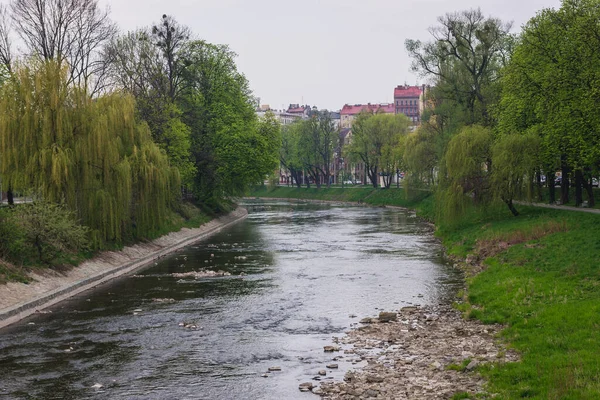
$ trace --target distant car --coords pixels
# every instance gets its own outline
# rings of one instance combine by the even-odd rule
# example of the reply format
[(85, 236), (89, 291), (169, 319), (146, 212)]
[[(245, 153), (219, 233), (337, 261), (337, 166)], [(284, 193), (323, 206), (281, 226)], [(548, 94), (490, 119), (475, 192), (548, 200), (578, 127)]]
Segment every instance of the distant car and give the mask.
[(599, 187), (599, 180), (596, 178), (592, 178), (591, 184), (592, 182), (592, 187)]
[(355, 183), (350, 180), (346, 180), (345, 182), (344, 180), (344, 184), (354, 185), (353, 184)]

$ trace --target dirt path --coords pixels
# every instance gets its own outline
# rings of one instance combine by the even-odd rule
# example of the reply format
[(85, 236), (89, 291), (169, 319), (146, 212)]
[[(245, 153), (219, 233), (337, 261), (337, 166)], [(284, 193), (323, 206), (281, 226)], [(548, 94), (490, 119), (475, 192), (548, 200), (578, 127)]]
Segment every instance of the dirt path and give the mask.
[(241, 207), (229, 214), (192, 229), (184, 228), (177, 232), (173, 232), (148, 243), (142, 243), (127, 247), (119, 251), (104, 252), (66, 273), (61, 273), (51, 270), (30, 274), (34, 281), (28, 284), (13, 282), (0, 286), (0, 328), (11, 324), (47, 307), (107, 281), (136, 270), (163, 256), (218, 232), (224, 228), (236, 223), (246, 218), (247, 210)]

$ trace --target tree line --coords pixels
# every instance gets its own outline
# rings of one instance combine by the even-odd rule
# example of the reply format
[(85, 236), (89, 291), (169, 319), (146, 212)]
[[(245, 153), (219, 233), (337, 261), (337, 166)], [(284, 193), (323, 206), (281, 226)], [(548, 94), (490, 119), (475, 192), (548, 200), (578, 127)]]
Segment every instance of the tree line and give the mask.
[[(600, 174), (600, 118), (595, 110), (600, 101), (600, 27), (600, 0), (563, 0), (560, 8), (541, 10), (523, 26), (520, 34), (511, 33), (512, 24), (484, 15), (480, 9), (449, 13), (438, 18), (437, 25), (429, 29), (432, 39), (428, 41), (406, 40), (405, 47), (412, 60), (412, 70), (430, 82), (424, 95), (424, 106), (421, 125), (411, 133), (409, 120), (403, 115), (392, 116), (364, 111), (354, 119), (348, 143), (343, 143), (331, 129), (325, 113), (315, 113), (307, 120), (297, 122), (284, 130), (280, 158), (281, 165), (290, 172), (296, 184), (324, 181), (330, 183), (331, 167), (343, 157), (347, 170), (350, 163), (359, 163), (372, 186), (390, 188), (393, 175), (399, 171), (406, 171), (404, 183), (407, 190), (433, 188), (440, 201), (439, 217), (451, 219), (459, 217), (471, 206), (484, 206), (497, 201), (503, 202), (514, 215), (519, 215), (514, 200), (531, 200), (568, 203), (573, 195), (576, 206), (595, 204), (593, 182)], [(560, 183), (560, 192), (556, 194), (555, 183)]]
[[(250, 185), (260, 182), (276, 168), (281, 129), (274, 118), (257, 119), (248, 82), (235, 63), (236, 54), (227, 46), (212, 44), (200, 39), (188, 28), (167, 15), (147, 27), (122, 34), (110, 19), (108, 9), (102, 11), (96, 0), (13, 0), (10, 4), (0, 6), (0, 177), (11, 204), (13, 192), (28, 193), (54, 210), (61, 210), (61, 220), (71, 219), (82, 225), (90, 248), (96, 249), (150, 237), (168, 227), (173, 213), (186, 214), (184, 200), (190, 200), (209, 213), (226, 210), (229, 197), (243, 195)], [(18, 227), (22, 214), (15, 218), (12, 214), (26, 212), (13, 210), (0, 215), (0, 225)], [(10, 245), (0, 242), (0, 256)], [(40, 250), (43, 244), (33, 245)]]
[[(586, 199), (590, 207), (595, 203), (592, 178), (598, 176), (600, 167), (600, 148), (599, 119), (595, 108), (599, 100), (600, 56), (596, 50), (599, 44), (600, 1), (595, 0), (563, 0), (560, 9), (543, 9), (526, 23), (519, 34), (511, 34), (511, 25), (493, 17), (486, 17), (479, 9), (447, 14), (438, 19), (438, 25), (430, 29), (433, 39), (427, 42), (407, 39), (405, 45), (413, 61), (412, 70), (431, 80), (432, 85), (426, 96), (426, 108), (421, 126), (406, 138), (404, 156), (408, 185), (417, 186), (433, 184), (441, 203), (440, 215), (450, 219), (459, 217), (469, 205), (485, 205), (497, 200), (503, 202), (517, 216), (514, 199), (542, 199), (542, 193), (548, 193), (549, 202), (568, 203), (574, 186), (575, 204), (579, 206)], [(560, 198), (555, 195), (555, 174), (561, 171)]]

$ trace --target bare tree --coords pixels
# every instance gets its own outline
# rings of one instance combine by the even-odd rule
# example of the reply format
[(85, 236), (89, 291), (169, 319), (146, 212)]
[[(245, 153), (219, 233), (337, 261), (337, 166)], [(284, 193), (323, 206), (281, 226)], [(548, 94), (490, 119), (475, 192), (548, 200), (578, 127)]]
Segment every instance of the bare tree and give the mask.
[(12, 43), (10, 38), (11, 26), (11, 21), (9, 13), (8, 7), (0, 4), (0, 62), (4, 67), (5, 71), (9, 73), (12, 71), (13, 54), (12, 53)]
[(14, 0), (10, 5), (12, 21), (17, 32), (25, 44), (30, 55), (37, 55), (46, 60), (54, 60), (60, 63), (66, 62), (70, 67), (70, 83), (86, 86), (92, 95), (102, 89), (106, 66), (105, 61), (100, 52), (103, 44), (113, 37), (117, 31), (116, 25), (111, 22), (108, 15), (110, 10), (100, 10), (96, 0)]
[(161, 97), (173, 102), (179, 97), (184, 88), (184, 72), (189, 61), (187, 56), (191, 33), (189, 28), (180, 24), (171, 16), (163, 15), (159, 23), (147, 28), (125, 34), (110, 41), (105, 53), (106, 60), (111, 63), (111, 70), (113, 81), (117, 86), (123, 87), (138, 97), (142, 96)]
[(151, 32), (154, 44), (162, 51), (164, 67), (168, 80), (168, 84), (167, 93), (171, 100), (174, 100), (179, 94), (182, 88), (182, 73), (185, 67), (183, 60), (184, 57), (182, 51), (185, 45), (190, 40), (191, 32), (188, 27), (181, 25), (171, 16), (163, 15), (160, 23), (152, 26)]

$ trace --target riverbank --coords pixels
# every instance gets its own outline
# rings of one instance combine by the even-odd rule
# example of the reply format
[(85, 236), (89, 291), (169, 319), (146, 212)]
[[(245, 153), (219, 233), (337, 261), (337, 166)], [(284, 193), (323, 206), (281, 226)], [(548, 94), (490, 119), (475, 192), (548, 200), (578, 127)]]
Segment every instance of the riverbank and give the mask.
[[(600, 397), (600, 384), (597, 378), (600, 374), (600, 338), (596, 331), (600, 325), (600, 275), (597, 268), (600, 249), (600, 216), (572, 211), (519, 206), (520, 216), (515, 218), (502, 206), (470, 210), (462, 219), (451, 224), (437, 224), (436, 235), (441, 238), (449, 255), (468, 272), (467, 289), (457, 301), (456, 306), (466, 320), (477, 320), (487, 324), (500, 324), (506, 327), (497, 334), (503, 346), (519, 354), (520, 362), (485, 361), (475, 367), (473, 371), (486, 379), (484, 392), (497, 394), (501, 398), (578, 399), (595, 399)], [(298, 198), (307, 199), (311, 198), (344, 201), (351, 199), (374, 205), (386, 205), (382, 199), (392, 199), (387, 204), (416, 208), (418, 213), (432, 219), (435, 206), (433, 196), (426, 197), (409, 205), (402, 190), (380, 190), (373, 193), (361, 193), (361, 189), (333, 189), (329, 194), (327, 189), (312, 189), (278, 188), (272, 191), (256, 191), (251, 195), (285, 198), (290, 198), (299, 193)], [(455, 399), (467, 398), (476, 394), (467, 387), (456, 394)], [(438, 350), (445, 351), (444, 346), (437, 346)]]
[[(351, 346), (339, 359), (347, 358), (357, 362), (368, 361), (363, 370), (346, 372), (343, 382), (324, 382), (317, 391), (326, 399), (352, 399), (366, 397), (397, 399), (448, 399), (475, 393), (481, 394), (484, 390), (484, 381), (479, 374), (473, 372), (481, 363), (501, 363), (518, 361), (518, 357), (515, 353), (504, 349), (495, 338), (502, 327), (498, 325), (485, 325), (477, 321), (461, 319), (459, 312), (449, 306), (432, 306), (423, 308), (413, 307), (404, 307), (396, 314), (381, 314), (381, 318), (367, 318), (362, 321), (363, 326), (352, 331), (341, 340), (341, 344)], [(393, 319), (388, 321), (384, 317)]]
[(160, 257), (214, 234), (225, 228), (246, 218), (248, 212), (243, 208), (239, 208), (229, 214), (206, 223), (197, 228), (186, 228), (173, 232), (147, 243), (139, 243), (135, 245), (126, 247), (119, 251), (112, 251), (104, 252), (65, 273), (49, 270), (37, 270), (29, 274), (32, 282), (28, 283), (10, 282), (0, 287), (0, 328), (11, 324), (76, 294), (92, 288), (107, 281), (132, 272), (147, 265)]

